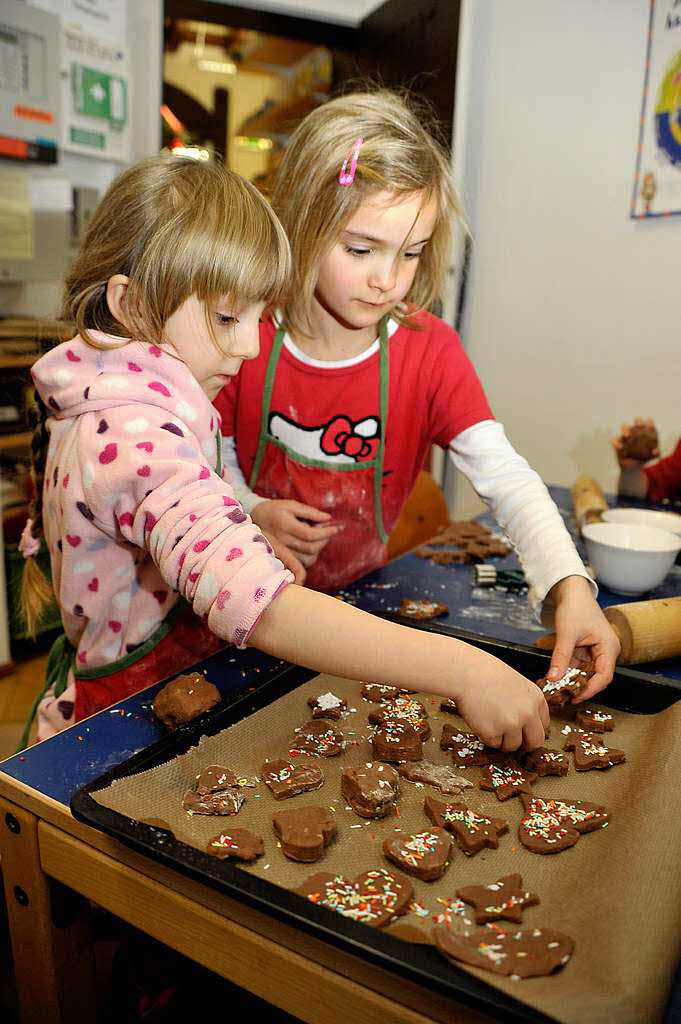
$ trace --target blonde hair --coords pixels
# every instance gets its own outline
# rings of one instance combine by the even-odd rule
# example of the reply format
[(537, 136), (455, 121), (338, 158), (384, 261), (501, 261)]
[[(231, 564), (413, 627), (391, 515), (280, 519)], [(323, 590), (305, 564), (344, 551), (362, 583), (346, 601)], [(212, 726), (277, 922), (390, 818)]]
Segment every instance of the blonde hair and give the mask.
[[(408, 305), (426, 309), (442, 296), (451, 251), (454, 220), (464, 221), (454, 185), (448, 154), (436, 137), (437, 129), (428, 108), (419, 106), (409, 94), (380, 89), (374, 91), (353, 92), (327, 102), (309, 114), (293, 132), (277, 174), (272, 204), (287, 232), (293, 255), (293, 280), (290, 303), (285, 307), (285, 320), (294, 333), (310, 334), (313, 299), (321, 262), (359, 206), (370, 194), (386, 190), (402, 196), (422, 192), (425, 201), (436, 200), (437, 217), (433, 234), (419, 261), (414, 281), (405, 301)], [(343, 161), (349, 156), (359, 138), (363, 139), (352, 186), (340, 187), (338, 179)], [(408, 314), (397, 309), (391, 315), (409, 324)]]
[[(77, 256), (66, 278), (62, 312), (88, 344), (95, 344), (91, 330), (159, 343), (167, 319), (192, 295), (207, 304), (223, 296), (236, 306), (262, 300), (269, 306), (284, 302), (291, 269), (290, 249), (282, 226), (256, 188), (221, 164), (167, 156), (152, 157), (124, 171), (108, 189), (89, 224)], [(118, 273), (129, 277), (126, 304), (127, 328), (113, 317), (107, 303), (107, 282)]]
[[(206, 305), (222, 297), (236, 308), (260, 300), (271, 306), (285, 303), (291, 270), (291, 254), (286, 234), (271, 208), (255, 187), (220, 164), (157, 155), (124, 171), (107, 190), (92, 218), (66, 278), (62, 314), (87, 343), (97, 347), (97, 341), (89, 332), (96, 330), (128, 338), (160, 343), (166, 321), (192, 295)], [(21, 603), (29, 635), (35, 636), (45, 607), (52, 593), (49, 582), (33, 556), (26, 558), (21, 587)], [(36, 425), (32, 445), (35, 497), (30, 513), (32, 538), (38, 539), (42, 533), (43, 482), (49, 437), (45, 424), (48, 411), (37, 395)], [(108, 279), (120, 273), (129, 278), (126, 300), (126, 326), (115, 319), (107, 304)], [(206, 322), (214, 332), (206, 309)]]

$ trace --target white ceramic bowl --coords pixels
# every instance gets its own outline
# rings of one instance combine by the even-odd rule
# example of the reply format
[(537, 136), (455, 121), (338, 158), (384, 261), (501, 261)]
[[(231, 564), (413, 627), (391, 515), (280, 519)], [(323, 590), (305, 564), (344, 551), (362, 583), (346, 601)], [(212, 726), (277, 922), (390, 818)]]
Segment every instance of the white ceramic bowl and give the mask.
[(603, 521), (617, 523), (629, 523), (660, 528), (681, 536), (681, 515), (670, 511), (655, 510), (635, 508), (612, 508), (604, 512), (602, 516)]
[(655, 527), (632, 524), (599, 522), (585, 525), (582, 530), (589, 561), (598, 580), (614, 592), (626, 595), (637, 595), (657, 587), (669, 572), (681, 547), (681, 537)]

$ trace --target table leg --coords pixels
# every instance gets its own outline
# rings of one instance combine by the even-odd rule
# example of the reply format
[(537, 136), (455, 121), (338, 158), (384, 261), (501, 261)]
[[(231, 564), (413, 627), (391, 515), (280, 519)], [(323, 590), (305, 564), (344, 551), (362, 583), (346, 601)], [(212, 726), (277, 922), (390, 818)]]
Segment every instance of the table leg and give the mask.
[(38, 838), (38, 817), (0, 797), (0, 849), (17, 988), (22, 1024), (92, 1024), (97, 1021), (94, 962), (90, 939), (87, 907), (76, 893), (62, 886), (57, 894), (53, 885), (42, 871)]

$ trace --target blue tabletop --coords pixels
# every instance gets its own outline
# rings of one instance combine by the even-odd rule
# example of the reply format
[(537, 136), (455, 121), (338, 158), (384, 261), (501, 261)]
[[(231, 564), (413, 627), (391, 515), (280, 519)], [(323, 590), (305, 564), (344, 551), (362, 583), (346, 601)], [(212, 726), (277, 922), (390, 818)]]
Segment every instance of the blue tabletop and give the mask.
[[(403, 598), (426, 597), (448, 604), (447, 625), (480, 635), (522, 644), (531, 644), (546, 630), (532, 619), (525, 595), (475, 587), (471, 566), (438, 566), (414, 555), (406, 555), (359, 580), (341, 593), (347, 601), (378, 614), (395, 610)], [(151, 704), (161, 682), (0, 764), (0, 770), (66, 806), (77, 789), (165, 735), (165, 731), (152, 713)], [(213, 682), (222, 693), (255, 686), (285, 664), (253, 649), (239, 650), (230, 647), (193, 667)], [(681, 567), (676, 565), (661, 587), (646, 597), (675, 596), (681, 594)], [(646, 671), (681, 679), (681, 659), (640, 666)], [(570, 530), (571, 493), (565, 488), (550, 488)], [(599, 599), (602, 606), (628, 601), (602, 588)], [(514, 568), (519, 565), (514, 555), (494, 561), (499, 568)], [(494, 521), (485, 515), (480, 520), (495, 529)]]

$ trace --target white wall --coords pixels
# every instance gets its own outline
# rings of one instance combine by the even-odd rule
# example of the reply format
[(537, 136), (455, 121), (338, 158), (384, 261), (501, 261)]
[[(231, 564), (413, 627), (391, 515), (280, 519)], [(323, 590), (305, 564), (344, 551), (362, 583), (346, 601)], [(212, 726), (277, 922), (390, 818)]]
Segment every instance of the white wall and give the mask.
[[(649, 7), (647, 0), (571, 0), (570, 5), (553, 0), (464, 0), (455, 131), (455, 155), (475, 244), (462, 333), (498, 418), (504, 422), (512, 442), (547, 481), (570, 485), (581, 472), (595, 476), (607, 490), (615, 489), (617, 473), (609, 442), (622, 421), (641, 415), (655, 416), (666, 452), (680, 435), (679, 384), (681, 329), (681, 217), (635, 223), (628, 216), (638, 137)], [(469, 514), (471, 491), (456, 482), (454, 514)]]

